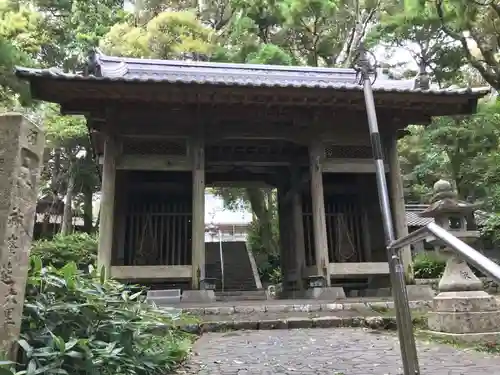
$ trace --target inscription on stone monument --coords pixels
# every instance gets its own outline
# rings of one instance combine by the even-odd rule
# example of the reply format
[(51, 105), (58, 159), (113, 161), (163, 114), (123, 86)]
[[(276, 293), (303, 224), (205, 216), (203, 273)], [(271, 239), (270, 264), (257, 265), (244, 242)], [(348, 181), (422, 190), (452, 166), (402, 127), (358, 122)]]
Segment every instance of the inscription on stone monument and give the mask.
[(15, 359), (14, 348), (20, 329), (27, 273), (29, 265), (29, 251), (34, 225), (40, 162), (44, 146), (44, 138), (40, 129), (19, 114), (13, 113), (0, 114), (0, 318), (0, 354)]

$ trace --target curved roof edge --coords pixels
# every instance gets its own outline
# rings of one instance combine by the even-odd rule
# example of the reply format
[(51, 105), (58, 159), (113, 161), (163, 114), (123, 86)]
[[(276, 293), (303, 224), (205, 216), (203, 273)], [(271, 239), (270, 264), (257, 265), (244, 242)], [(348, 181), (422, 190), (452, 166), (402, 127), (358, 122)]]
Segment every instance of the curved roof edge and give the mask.
[[(130, 58), (108, 56), (101, 54), (96, 54), (89, 63), (87, 69), (89, 74), (76, 74), (66, 73), (57, 68), (39, 69), (20, 67), (15, 68), (16, 75), (20, 78), (29, 80), (39, 78), (73, 81), (104, 81), (108, 82), (167, 83), (255, 87), (304, 88), (333, 89), (352, 91), (358, 91), (363, 89), (356, 81), (356, 70), (347, 68), (334, 68), (270, 65), (227, 63), (175, 60), (165, 60)], [(416, 89), (414, 80), (392, 80), (379, 76), (372, 87), (375, 92), (416, 93), (438, 95), (467, 95), (479, 98), (491, 92), (491, 88), (437, 89)]]

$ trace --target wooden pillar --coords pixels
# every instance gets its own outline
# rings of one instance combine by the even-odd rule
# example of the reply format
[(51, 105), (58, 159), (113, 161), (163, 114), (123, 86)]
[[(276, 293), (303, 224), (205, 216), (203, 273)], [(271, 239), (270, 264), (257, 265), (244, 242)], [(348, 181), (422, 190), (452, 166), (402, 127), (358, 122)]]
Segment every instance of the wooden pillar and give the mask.
[(291, 210), (293, 223), (292, 230), (294, 238), (293, 241), (295, 257), (295, 265), (297, 276), (297, 285), (300, 290), (304, 289), (304, 285), (305, 257), (305, 247), (302, 206), (301, 191), (295, 191), (292, 197)]
[(205, 279), (205, 225), (204, 221), (205, 211), (205, 164), (204, 145), (203, 138), (194, 138), (191, 144), (192, 157), (193, 161), (193, 185), (192, 218), (192, 290), (200, 289), (200, 280)]
[[(400, 238), (408, 234), (408, 228), (406, 218), (406, 210), (405, 206), (403, 185), (397, 147), (397, 136), (390, 137), (388, 144), (390, 187), (391, 204), (392, 208), (395, 233), (396, 238)], [(409, 284), (413, 283), (414, 279), (411, 249), (409, 245), (401, 249), (401, 258), (405, 271), (405, 275), (406, 283)]]
[(98, 256), (98, 269), (105, 272), (105, 277), (109, 277), (112, 257), (112, 249), (114, 234), (114, 217), (116, 170), (116, 159), (118, 151), (118, 147), (116, 139), (112, 136), (108, 135), (105, 141), (104, 148), (104, 154), (102, 172), (102, 180), (100, 206), (99, 231)]
[(324, 157), (324, 146), (320, 141), (316, 141), (311, 144), (309, 152), (310, 154), (311, 192), (313, 221), (313, 234), (315, 247), (316, 267), (316, 273), (325, 277), (329, 287), (331, 284), (329, 270), (328, 247), (324, 200), (322, 172), (322, 161)]
[(286, 204), (283, 198), (286, 194), (286, 190), (282, 188), (278, 190), (277, 194), (278, 210), (279, 231), (280, 259), (280, 264), (282, 279), (282, 287), (283, 291), (288, 290), (288, 280), (289, 274), (287, 254), (288, 250), (289, 240), (288, 242), (289, 237), (287, 225), (288, 219), (287, 221)]

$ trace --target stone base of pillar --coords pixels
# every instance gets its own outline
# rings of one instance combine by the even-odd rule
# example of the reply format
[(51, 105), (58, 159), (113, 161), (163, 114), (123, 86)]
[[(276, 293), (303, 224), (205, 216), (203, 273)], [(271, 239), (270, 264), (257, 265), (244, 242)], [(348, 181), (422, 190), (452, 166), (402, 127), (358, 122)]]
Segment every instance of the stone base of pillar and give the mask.
[(463, 291), (461, 292), (442, 292), (433, 299), (433, 311), (428, 314), (428, 326), (430, 330), (442, 335), (445, 334), (449, 337), (454, 337), (461, 340), (466, 341), (476, 340), (477, 341), (485, 340), (493, 335), (500, 335), (500, 307), (495, 297), (483, 291)]
[(182, 294), (181, 302), (186, 303), (208, 303), (215, 302), (216, 298), (214, 290), (185, 290)]
[(483, 282), (476, 276), (474, 274), (466, 262), (455, 255), (444, 252), (444, 253), (448, 258), (445, 270), (438, 286), (438, 290), (441, 292), (470, 291), (483, 291)]
[(342, 287), (316, 287), (314, 288), (310, 288), (305, 291), (305, 299), (330, 300), (345, 299), (346, 295)]

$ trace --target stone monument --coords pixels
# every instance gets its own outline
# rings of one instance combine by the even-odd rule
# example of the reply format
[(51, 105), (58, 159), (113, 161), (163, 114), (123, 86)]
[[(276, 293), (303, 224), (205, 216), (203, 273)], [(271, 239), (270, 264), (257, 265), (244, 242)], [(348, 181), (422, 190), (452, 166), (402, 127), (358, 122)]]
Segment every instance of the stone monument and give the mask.
[(29, 265), (29, 253), (35, 218), (39, 172), (44, 146), (44, 136), (40, 129), (21, 115), (16, 113), (5, 113), (0, 115), (0, 354), (1, 358), (15, 359), (15, 354), (16, 343), (20, 330), (27, 274)]
[[(496, 299), (484, 291), (482, 282), (472, 271), (467, 263), (453, 250), (436, 238), (432, 236), (426, 240), (436, 246), (441, 254), (447, 258), (446, 268), (438, 286), (439, 294), (433, 298), (433, 311), (429, 313), (428, 322), (429, 329), (435, 334), (470, 342), (479, 341), (491, 338), (500, 337), (500, 308)], [(448, 181), (440, 180), (434, 186), (434, 195), (430, 206), (420, 216), (434, 218), (436, 224), (449, 231), (459, 239), (471, 245), (478, 239), (479, 233), (475, 230), (475, 223), (470, 222), (474, 217), (475, 206), (466, 202), (458, 201), (456, 193)]]

